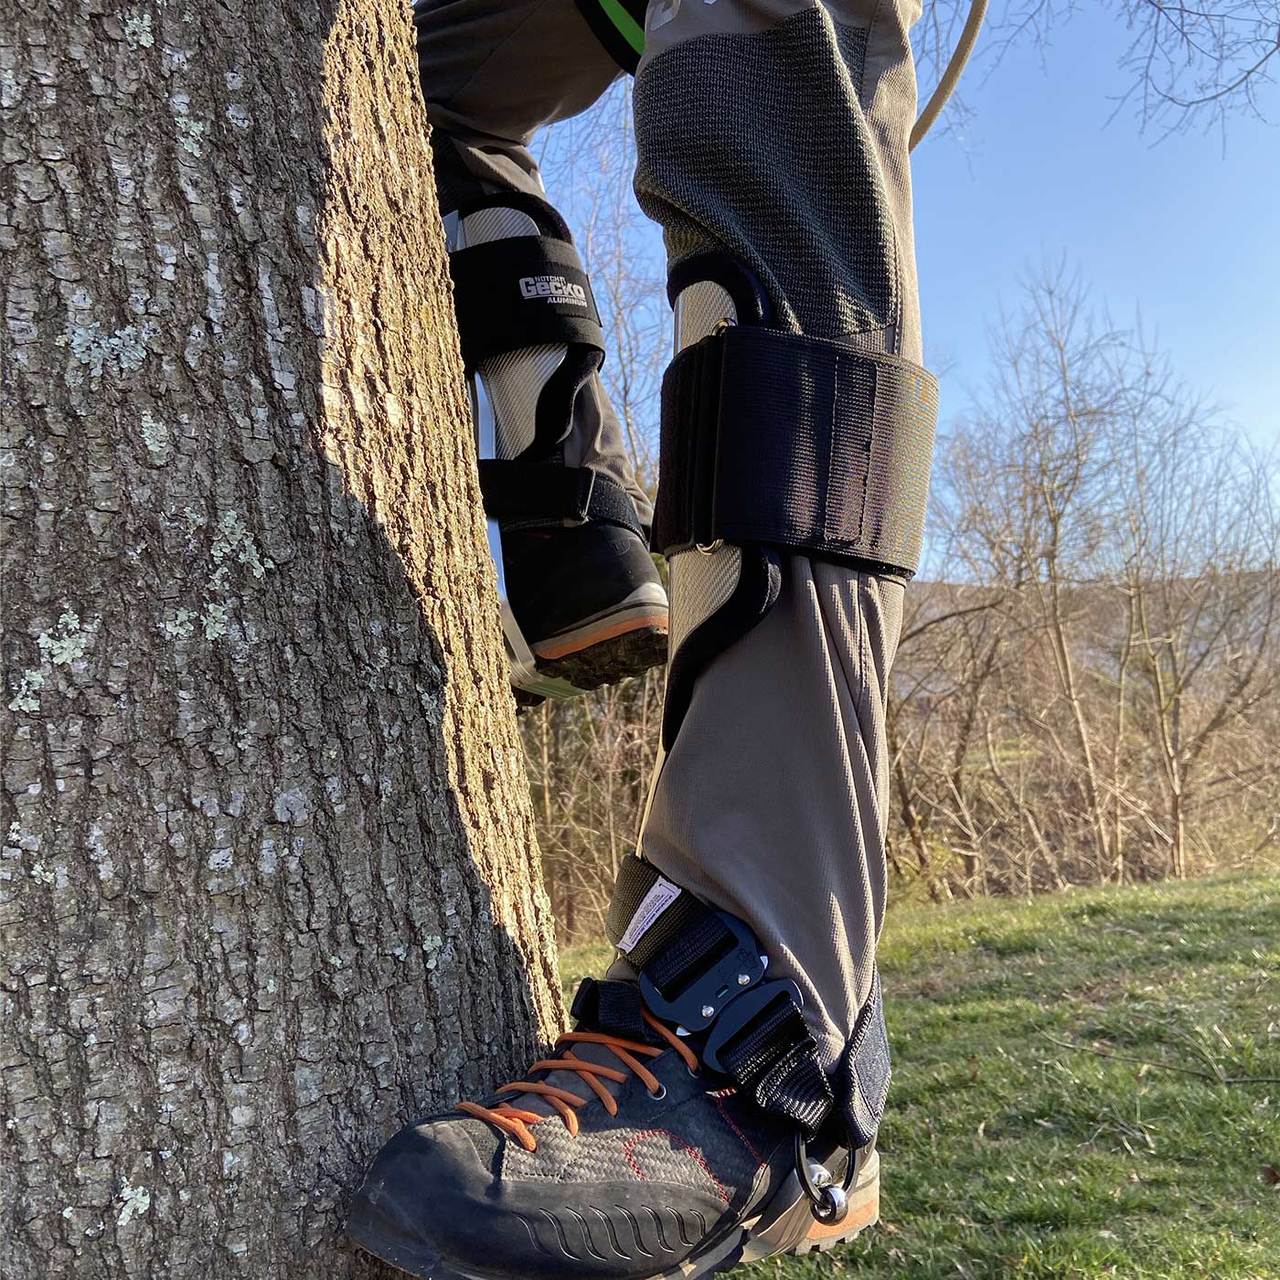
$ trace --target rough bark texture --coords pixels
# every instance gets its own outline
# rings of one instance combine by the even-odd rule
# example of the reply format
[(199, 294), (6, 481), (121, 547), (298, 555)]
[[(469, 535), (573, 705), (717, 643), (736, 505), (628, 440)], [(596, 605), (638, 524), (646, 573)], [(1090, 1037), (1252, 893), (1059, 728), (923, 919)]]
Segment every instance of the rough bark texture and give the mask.
[(552, 950), (482, 538), (443, 255), (405, 9), (397, 0), (331, 0), (316, 7), (266, 0), (0, 1), (0, 272), (3, 408), (5, 670), (0, 900), (0, 1269), (3, 1277), (344, 1277), (366, 1270), (335, 1241), (344, 1195), (379, 1142), (405, 1118), (490, 1085), (559, 1018)]

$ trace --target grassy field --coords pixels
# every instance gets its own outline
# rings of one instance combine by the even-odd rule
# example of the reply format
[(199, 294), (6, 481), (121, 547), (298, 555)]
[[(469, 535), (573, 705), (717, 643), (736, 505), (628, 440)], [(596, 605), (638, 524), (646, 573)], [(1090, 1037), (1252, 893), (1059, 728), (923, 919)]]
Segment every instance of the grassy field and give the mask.
[[(814, 1261), (776, 1260), (737, 1272), (748, 1280), (857, 1276), (872, 1280), (1119, 1277), (1123, 1280), (1280, 1280), (1280, 934), (1280, 876), (1074, 893), (1040, 899), (891, 912), (880, 958), (895, 1052), (895, 1078), (880, 1144), (884, 1165), (883, 1224), (863, 1243)], [(564, 956), (565, 984), (600, 968), (601, 950), (576, 949)]]

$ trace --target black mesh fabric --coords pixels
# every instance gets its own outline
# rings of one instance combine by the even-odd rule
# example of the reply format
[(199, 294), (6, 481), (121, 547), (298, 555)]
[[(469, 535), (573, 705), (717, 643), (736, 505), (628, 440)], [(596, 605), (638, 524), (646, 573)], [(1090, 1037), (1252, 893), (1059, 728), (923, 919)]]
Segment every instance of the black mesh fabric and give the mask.
[(657, 55), (642, 68), (636, 82), (637, 195), (644, 210), (663, 225), (672, 262), (709, 249), (728, 250), (741, 258), (757, 275), (778, 307), (780, 324), (826, 338), (867, 333), (898, 325), (900, 307), (897, 239), (859, 95), (867, 32), (835, 25), (817, 5), (761, 33), (698, 36)]
[(749, 1189), (761, 1162), (756, 1151), (768, 1152), (780, 1142), (780, 1122), (753, 1113), (745, 1100), (730, 1096), (717, 1100), (684, 1104), (660, 1127), (637, 1128), (627, 1108), (611, 1119), (602, 1107), (584, 1109), (580, 1117), (583, 1126), (575, 1138), (556, 1120), (538, 1125), (538, 1152), (529, 1154), (518, 1143), (505, 1142), (501, 1157), (503, 1178), (517, 1180), (540, 1178), (566, 1183), (593, 1183), (649, 1181), (698, 1190), (711, 1190), (727, 1202)]

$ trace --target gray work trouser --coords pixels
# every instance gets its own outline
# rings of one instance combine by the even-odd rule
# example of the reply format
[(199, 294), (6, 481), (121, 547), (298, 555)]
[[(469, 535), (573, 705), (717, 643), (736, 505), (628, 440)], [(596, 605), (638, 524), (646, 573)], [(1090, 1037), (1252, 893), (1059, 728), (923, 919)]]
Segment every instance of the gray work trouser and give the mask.
[[(765, 285), (782, 326), (921, 361), (907, 144), (917, 98), (907, 29), (920, 13), (916, 0), (652, 0), (635, 92), (636, 190), (644, 210), (662, 225), (671, 262), (708, 248), (729, 251), (747, 264)], [(792, 554), (784, 559), (781, 599), (761, 622), (709, 664), (654, 785), (639, 850), (669, 878), (749, 922), (772, 959), (771, 973), (798, 981), (826, 1065), (835, 1064), (869, 993), (885, 898), (884, 846), (888, 796), (885, 704), (889, 671), (901, 626), (902, 583)], [(416, 9), (422, 78), (431, 121), (443, 210), (475, 194), (509, 189), (544, 194), (528, 143), (537, 127), (583, 112), (620, 73), (570, 0), (421, 0)], [(615, 417), (597, 387), (598, 408), (580, 432), (581, 459), (635, 485)], [(673, 629), (680, 627), (679, 591), (672, 600)]]

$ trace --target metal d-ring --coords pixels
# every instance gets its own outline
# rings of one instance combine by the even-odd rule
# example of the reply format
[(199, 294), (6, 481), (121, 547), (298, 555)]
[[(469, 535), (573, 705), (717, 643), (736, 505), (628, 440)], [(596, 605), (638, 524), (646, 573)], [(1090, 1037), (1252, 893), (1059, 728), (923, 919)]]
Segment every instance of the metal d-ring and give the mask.
[[(843, 1221), (849, 1210), (849, 1193), (856, 1178), (856, 1150), (851, 1143), (848, 1148), (848, 1165), (843, 1183), (837, 1186), (829, 1170), (816, 1161), (811, 1161), (808, 1155), (806, 1139), (802, 1130), (797, 1129), (795, 1137), (795, 1171), (816, 1219), (824, 1224), (835, 1225)], [(811, 1165), (819, 1171), (815, 1177)]]

